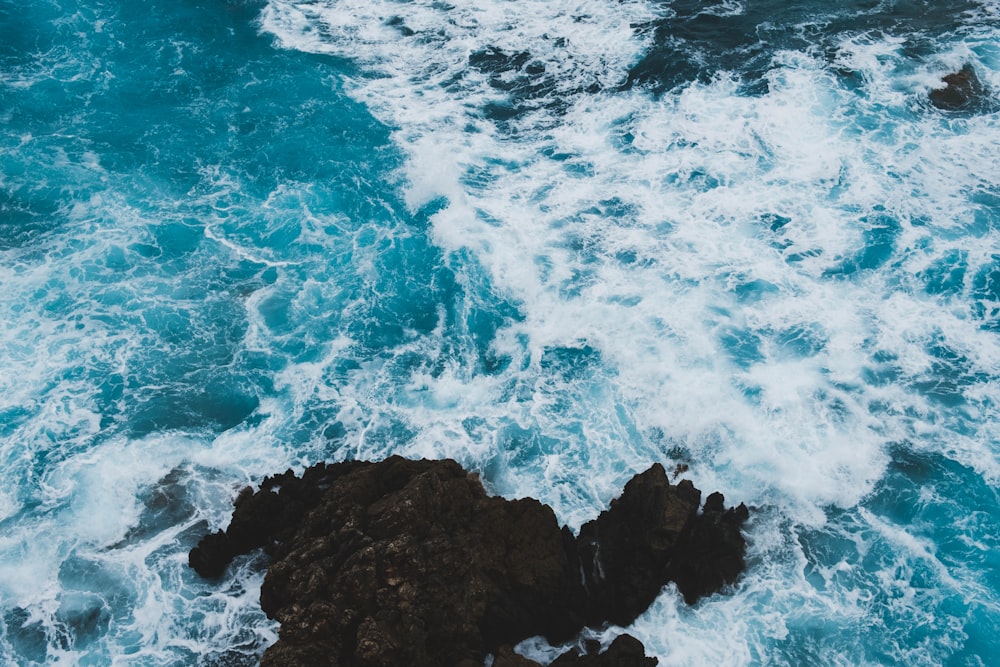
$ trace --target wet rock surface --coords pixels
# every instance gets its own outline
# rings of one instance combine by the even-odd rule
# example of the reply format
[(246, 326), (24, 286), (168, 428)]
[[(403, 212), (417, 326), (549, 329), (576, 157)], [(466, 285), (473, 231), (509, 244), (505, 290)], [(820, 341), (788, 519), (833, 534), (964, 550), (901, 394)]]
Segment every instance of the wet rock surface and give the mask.
[[(732, 583), (743, 569), (744, 542), (739, 529), (748, 516), (745, 506), (726, 510), (721, 494), (711, 494), (700, 513), (700, 492), (687, 481), (672, 486), (658, 463), (632, 479), (607, 511), (581, 527), (579, 538), (560, 525), (551, 509), (531, 498), (512, 500), (487, 495), (477, 477), (450, 460), (418, 461), (392, 457), (376, 463), (354, 462), (312, 466), (300, 478), (289, 472), (265, 479), (257, 493), (248, 488), (239, 496), (229, 529), (205, 537), (189, 554), (190, 565), (205, 577), (219, 576), (234, 557), (262, 547), (271, 559), (261, 592), (262, 610), (281, 623), (280, 640), (267, 650), (261, 664), (270, 667), (322, 665), (409, 666), (480, 665), (492, 653), (497, 667), (536, 664), (513, 653), (509, 646), (539, 634), (554, 644), (572, 640), (584, 626), (627, 625), (646, 609), (666, 583), (673, 581), (689, 603)], [(555, 665), (652, 665), (637, 640), (619, 638), (605, 654), (568, 652)]]
[(942, 87), (931, 90), (929, 96), (931, 103), (936, 107), (943, 110), (953, 112), (986, 110), (991, 105), (990, 92), (978, 76), (972, 66), (966, 65), (959, 70), (942, 77)]

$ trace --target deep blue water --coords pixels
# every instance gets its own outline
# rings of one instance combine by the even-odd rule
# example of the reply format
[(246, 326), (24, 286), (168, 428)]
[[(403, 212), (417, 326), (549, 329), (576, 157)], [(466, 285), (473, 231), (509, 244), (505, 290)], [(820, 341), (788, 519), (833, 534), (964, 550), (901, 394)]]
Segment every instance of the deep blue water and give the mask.
[[(631, 629), (665, 665), (990, 665), (1000, 659), (1000, 40), (1000, 6), (995, 1), (655, 2), (632, 0), (481, 2), (0, 0), (0, 551), (0, 663), (22, 665), (251, 665), (277, 634), (256, 606), (263, 563), (248, 557), (219, 582), (203, 582), (186, 567), (186, 552), (204, 532), (225, 526), (236, 491), (272, 472), (325, 460), (403, 455), (454, 458), (479, 473), (494, 494), (539, 497), (573, 528), (598, 513), (632, 474), (655, 462), (686, 465), (696, 485), (756, 507), (748, 527), (749, 569), (734, 589), (688, 608), (670, 587)], [(941, 111), (927, 101), (944, 76), (969, 65), (989, 94), (965, 112)], [(536, 658), (554, 654), (537, 641), (520, 648)]]

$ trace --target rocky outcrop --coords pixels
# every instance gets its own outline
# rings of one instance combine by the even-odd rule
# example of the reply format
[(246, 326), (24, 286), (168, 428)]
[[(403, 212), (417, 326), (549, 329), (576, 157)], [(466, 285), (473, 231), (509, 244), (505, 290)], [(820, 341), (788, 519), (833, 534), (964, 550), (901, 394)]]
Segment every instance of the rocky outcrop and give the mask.
[[(189, 562), (203, 577), (219, 576), (234, 556), (262, 547), (272, 559), (261, 590), (262, 610), (281, 623), (280, 640), (267, 650), (261, 663), (267, 667), (323, 665), (414, 666), (481, 665), (488, 654), (496, 654), (495, 666), (525, 664), (508, 647), (530, 636), (543, 635), (553, 644), (570, 640), (586, 625), (629, 624), (646, 609), (666, 583), (673, 580), (689, 603), (734, 581), (743, 567), (744, 543), (738, 528), (747, 517), (746, 507), (725, 510), (721, 494), (712, 494), (699, 514), (700, 492), (687, 481), (671, 486), (659, 464), (632, 479), (608, 510), (581, 528), (578, 539), (565, 527), (560, 528), (552, 509), (530, 498), (511, 501), (487, 495), (478, 479), (453, 461), (415, 461), (393, 457), (377, 463), (355, 462), (313, 466), (298, 478), (290, 472), (266, 479), (256, 493), (248, 488), (240, 494), (229, 529), (205, 537), (190, 554)], [(597, 654), (561, 656), (556, 664), (603, 665), (621, 653), (636, 665), (656, 664), (626, 639), (609, 659)]]
[(701, 493), (687, 479), (674, 486), (669, 484), (662, 466), (656, 464), (628, 482), (622, 496), (612, 501), (610, 509), (581, 527), (577, 542), (588, 600), (588, 626), (608, 621), (624, 626), (629, 624), (651, 604), (664, 584), (673, 580), (689, 604), (734, 581), (743, 567), (744, 541), (739, 529), (749, 515), (746, 506), (725, 510), (723, 496), (715, 492), (709, 496), (702, 514), (698, 515)]

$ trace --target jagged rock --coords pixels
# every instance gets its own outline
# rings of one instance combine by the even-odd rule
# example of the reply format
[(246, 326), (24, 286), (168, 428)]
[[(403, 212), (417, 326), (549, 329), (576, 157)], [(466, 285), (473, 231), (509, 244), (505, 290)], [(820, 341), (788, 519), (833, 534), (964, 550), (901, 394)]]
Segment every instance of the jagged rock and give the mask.
[(539, 634), (553, 643), (568, 641), (587, 624), (629, 624), (673, 577), (689, 602), (734, 580), (743, 566), (744, 545), (739, 529), (747, 509), (724, 510), (721, 494), (712, 494), (703, 513), (698, 513), (700, 494), (688, 481), (672, 487), (659, 464), (632, 479), (606, 512), (582, 528), (579, 540), (564, 526), (561, 530), (551, 509), (532, 498), (513, 500), (487, 496), (480, 482), (453, 461), (414, 461), (393, 457), (377, 463), (357, 462), (312, 466), (299, 479), (290, 472), (266, 479), (258, 492), (241, 492), (228, 530), (208, 536), (190, 553), (189, 564), (204, 576), (218, 576), (234, 556), (263, 546), (271, 561), (261, 591), (262, 610), (281, 623), (280, 638), (263, 656), (264, 667), (324, 665), (407, 666), (480, 665), (490, 652), (516, 667), (520, 657), (501, 648)]
[(610, 509), (601, 513), (597, 519), (582, 525), (577, 543), (588, 601), (588, 624), (598, 624), (604, 619), (621, 626), (628, 625), (651, 604), (667, 580), (665, 568), (677, 554), (678, 543), (695, 522), (701, 494), (687, 479), (676, 486), (670, 486), (662, 465), (654, 464), (650, 469), (634, 477), (627, 484), (622, 496), (612, 501)]
[(620, 498), (612, 501), (610, 509), (581, 527), (578, 545), (590, 606), (587, 620), (593, 625), (605, 619), (622, 626), (628, 625), (652, 603), (662, 586), (673, 580), (689, 604), (735, 581), (743, 567), (744, 541), (738, 529), (748, 517), (748, 509), (742, 504), (737, 508), (725, 511), (723, 494), (714, 493), (709, 496), (702, 514), (698, 516), (701, 492), (687, 479), (671, 487), (661, 464), (654, 464), (651, 468), (630, 480)]
[(701, 515), (693, 523), (683, 539), (682, 544), (666, 567), (666, 579), (675, 583), (688, 604), (694, 604), (700, 597), (710, 594), (735, 581), (745, 566), (744, 560), (745, 542), (740, 532), (740, 526), (749, 518), (749, 512), (744, 504), (726, 510), (723, 495), (718, 492), (708, 495)]
[(967, 111), (974, 110), (985, 105), (988, 99), (988, 92), (986, 87), (979, 78), (971, 65), (966, 64), (958, 71), (949, 74), (942, 78), (943, 87), (931, 90), (929, 97), (932, 104), (940, 109), (948, 111)]

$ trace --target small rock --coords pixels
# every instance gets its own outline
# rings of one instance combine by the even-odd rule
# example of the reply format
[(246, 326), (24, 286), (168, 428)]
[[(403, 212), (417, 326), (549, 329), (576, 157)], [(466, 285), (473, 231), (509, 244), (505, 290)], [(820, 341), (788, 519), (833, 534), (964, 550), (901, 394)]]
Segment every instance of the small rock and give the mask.
[(941, 80), (945, 84), (942, 88), (933, 89), (929, 94), (930, 101), (937, 108), (948, 111), (964, 111), (973, 110), (987, 104), (989, 95), (987, 88), (979, 78), (971, 65), (966, 64), (959, 71), (948, 74)]

